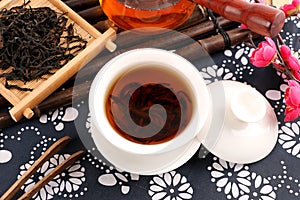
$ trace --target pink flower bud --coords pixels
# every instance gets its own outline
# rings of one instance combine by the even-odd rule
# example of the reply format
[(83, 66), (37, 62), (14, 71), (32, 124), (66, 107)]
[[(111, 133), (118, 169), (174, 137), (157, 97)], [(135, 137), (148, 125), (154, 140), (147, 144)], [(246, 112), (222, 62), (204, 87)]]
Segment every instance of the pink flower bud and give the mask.
[(274, 42), (271, 38), (267, 37), (266, 36), (266, 41), (259, 43), (258, 48), (252, 52), (252, 54), (250, 58), (250, 62), (257, 67), (265, 67), (269, 65), (277, 56), (277, 51), (276, 46)]
[(285, 122), (290, 121), (292, 121), (298, 118), (300, 114), (300, 87), (299, 83), (293, 80), (289, 80), (288, 83), (289, 87), (286, 90), (285, 96), (286, 106), (285, 115), (286, 115), (284, 120)]
[(293, 56), (289, 47), (285, 45), (282, 45), (280, 48), (280, 53), (283, 59), (288, 66), (287, 67), (295, 71), (299, 71), (300, 69), (300, 65), (298, 59), (294, 56)]

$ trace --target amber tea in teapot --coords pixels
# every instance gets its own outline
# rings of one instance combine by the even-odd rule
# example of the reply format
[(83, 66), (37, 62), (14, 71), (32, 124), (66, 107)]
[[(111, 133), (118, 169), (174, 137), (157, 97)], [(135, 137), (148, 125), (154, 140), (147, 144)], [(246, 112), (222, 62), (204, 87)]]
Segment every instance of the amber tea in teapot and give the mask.
[(195, 5), (192, 1), (188, 0), (99, 0), (103, 10), (110, 20), (123, 29), (127, 30), (135, 28), (155, 27), (162, 28), (167, 28), (171, 29), (175, 28), (185, 22), (192, 13), (194, 9)]

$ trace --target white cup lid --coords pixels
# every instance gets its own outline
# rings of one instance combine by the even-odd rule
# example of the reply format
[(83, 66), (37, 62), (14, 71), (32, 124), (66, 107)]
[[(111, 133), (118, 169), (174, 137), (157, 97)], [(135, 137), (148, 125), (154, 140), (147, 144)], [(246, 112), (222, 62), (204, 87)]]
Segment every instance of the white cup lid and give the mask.
[[(222, 159), (230, 162), (243, 164), (256, 162), (264, 158), (272, 151), (276, 144), (278, 135), (278, 122), (273, 109), (264, 97), (256, 90), (250, 86), (236, 81), (219, 81), (213, 83), (208, 86), (210, 90), (213, 106), (212, 119), (205, 139), (202, 143), (207, 150), (216, 156)], [(220, 95), (221, 91), (219, 90), (223, 90), (224, 98), (222, 99)]]

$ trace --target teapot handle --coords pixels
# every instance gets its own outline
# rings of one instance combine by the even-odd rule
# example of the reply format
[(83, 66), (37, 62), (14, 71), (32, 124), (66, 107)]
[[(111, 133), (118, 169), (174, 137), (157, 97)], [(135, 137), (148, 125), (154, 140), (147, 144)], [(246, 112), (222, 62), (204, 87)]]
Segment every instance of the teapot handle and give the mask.
[(284, 12), (280, 10), (270, 6), (258, 3), (252, 3), (242, 0), (192, 0), (196, 3), (200, 5), (210, 9), (215, 12), (230, 20), (242, 23), (246, 25), (249, 29), (261, 35), (266, 36), (275, 37), (279, 33), (283, 26), (285, 21), (285, 16)]

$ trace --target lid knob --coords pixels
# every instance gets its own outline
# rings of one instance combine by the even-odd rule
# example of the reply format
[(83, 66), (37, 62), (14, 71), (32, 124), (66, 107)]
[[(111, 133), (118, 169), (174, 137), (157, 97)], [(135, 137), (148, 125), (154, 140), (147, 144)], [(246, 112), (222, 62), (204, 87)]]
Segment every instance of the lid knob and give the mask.
[(252, 88), (250, 89), (245, 89), (237, 92), (232, 96), (231, 105), (231, 109), (234, 115), (240, 120), (244, 122), (251, 123), (256, 122), (260, 120), (265, 116), (266, 112), (266, 105), (265, 101), (262, 96), (259, 92)]

